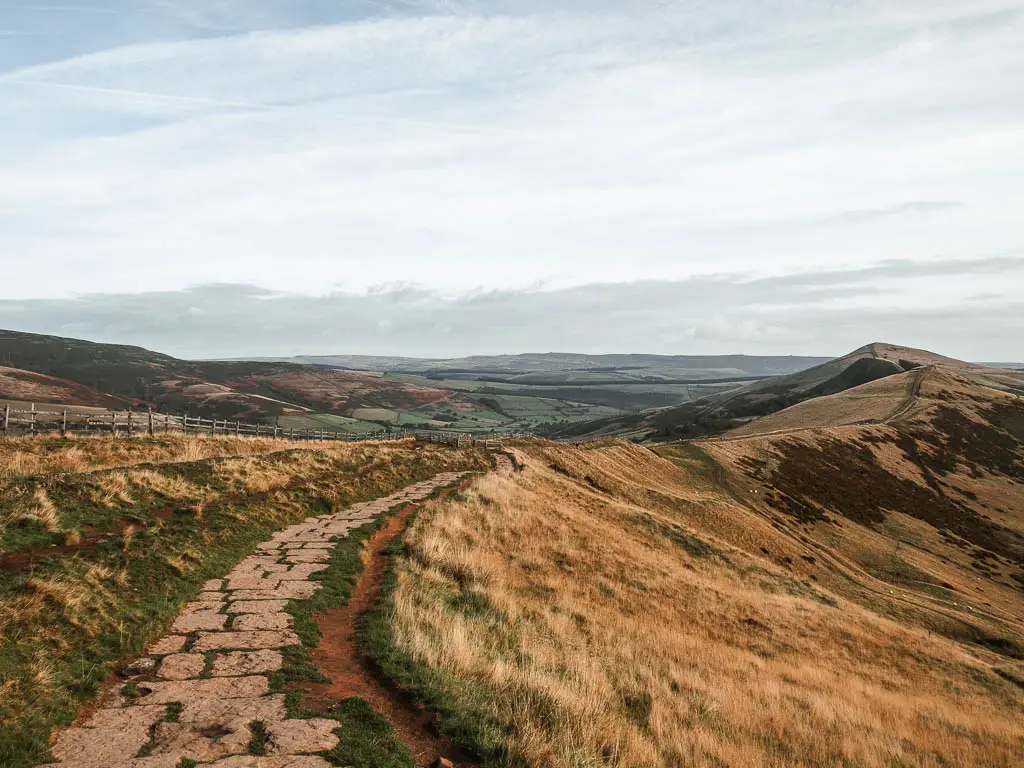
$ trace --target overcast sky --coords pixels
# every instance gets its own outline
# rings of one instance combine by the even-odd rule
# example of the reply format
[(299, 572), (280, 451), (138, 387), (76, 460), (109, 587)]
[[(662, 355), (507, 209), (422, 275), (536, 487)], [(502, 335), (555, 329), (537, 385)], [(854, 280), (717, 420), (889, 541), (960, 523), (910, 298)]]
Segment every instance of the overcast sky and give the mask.
[(839, 354), (873, 340), (908, 344), (974, 360), (1024, 360), (1024, 1), (972, 0), (210, 0), (0, 1), (0, 327), (139, 344), (182, 356), (360, 353), (430, 355), (534, 351), (803, 354)]

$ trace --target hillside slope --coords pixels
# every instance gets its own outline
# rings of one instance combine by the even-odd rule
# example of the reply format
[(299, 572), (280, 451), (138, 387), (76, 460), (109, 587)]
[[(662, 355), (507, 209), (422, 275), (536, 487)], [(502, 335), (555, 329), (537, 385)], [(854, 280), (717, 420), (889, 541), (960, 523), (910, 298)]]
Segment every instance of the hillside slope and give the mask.
[(640, 414), (576, 425), (557, 435), (564, 437), (600, 435), (627, 437), (633, 439), (667, 440), (722, 433), (812, 399), (837, 394), (858, 386), (923, 367), (930, 367), (956, 373), (978, 384), (1009, 392), (1024, 393), (1024, 373), (1019, 371), (987, 368), (922, 350), (875, 342), (848, 354), (809, 369), (780, 377), (758, 381), (674, 407), (655, 410)]
[(856, 765), (863, 766), (1018, 765), (1024, 759), (1024, 406), (1014, 397), (982, 388), (952, 373), (928, 373), (911, 407), (888, 424), (809, 430), (802, 434), (644, 447), (611, 441), (578, 447), (531, 441), (513, 449), (520, 471), (479, 481), (465, 496), (425, 513), (412, 527), (396, 562), (389, 651), (378, 656), (387, 671), (442, 711), (442, 724), (496, 765)]
[(0, 330), (0, 360), (7, 366), (0, 377), (0, 398), (121, 407), (128, 405), (149, 406), (177, 412), (191, 412), (221, 418), (269, 420), (282, 415), (321, 411), (349, 416), (359, 408), (408, 408), (446, 400), (452, 391), (392, 380), (370, 372), (336, 371), (316, 367), (277, 363), (245, 363), (185, 361), (137, 347), (95, 343), (82, 340)]

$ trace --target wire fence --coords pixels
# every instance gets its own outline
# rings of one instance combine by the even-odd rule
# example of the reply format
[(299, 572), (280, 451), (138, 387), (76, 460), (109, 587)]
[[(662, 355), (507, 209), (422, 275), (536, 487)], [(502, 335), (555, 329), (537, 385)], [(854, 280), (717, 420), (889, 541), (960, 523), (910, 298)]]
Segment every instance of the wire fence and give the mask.
[(151, 436), (170, 433), (269, 438), (296, 441), (387, 441), (414, 438), (427, 442), (460, 446), (526, 436), (517, 432), (495, 432), (480, 434), (445, 431), (396, 429), (362, 434), (336, 430), (297, 428), (187, 415), (176, 415), (150, 411), (86, 409), (50, 404), (39, 407), (32, 402), (27, 409), (5, 405), (2, 414), (2, 436), (59, 432), (63, 436), (73, 432), (106, 433), (130, 437), (146, 435)]

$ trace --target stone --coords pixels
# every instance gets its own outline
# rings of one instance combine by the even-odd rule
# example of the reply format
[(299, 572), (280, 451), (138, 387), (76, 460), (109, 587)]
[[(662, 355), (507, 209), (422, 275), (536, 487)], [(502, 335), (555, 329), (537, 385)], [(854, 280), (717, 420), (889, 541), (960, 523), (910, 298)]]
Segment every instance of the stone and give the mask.
[(129, 707), (110, 709), (100, 709), (93, 713), (84, 723), (84, 727), (104, 729), (119, 729), (126, 730), (138, 727), (149, 728), (156, 722), (164, 718), (166, 711), (166, 705), (140, 705)]
[(333, 732), (342, 725), (338, 721), (325, 719), (309, 719), (307, 720), (287, 720), (269, 725), (270, 736), (267, 742), (267, 754), (274, 755), (312, 753), (328, 750), (336, 746), (340, 740)]
[[(177, 768), (180, 759), (172, 756), (160, 756), (143, 758), (121, 759), (116, 762), (117, 768)], [(90, 755), (84, 755), (59, 763), (60, 768), (110, 768), (114, 764)]]
[(197, 602), (206, 603), (220, 603), (225, 599), (226, 593), (219, 591), (210, 591), (208, 592), (200, 592), (196, 599)]
[(255, 631), (208, 633), (201, 633), (194, 647), (195, 651), (202, 652), (214, 650), (248, 650), (275, 649), (300, 644), (299, 638), (294, 632), (283, 630), (275, 631)]
[(189, 724), (226, 722), (242, 719), (246, 722), (261, 720), (268, 723), (284, 720), (286, 716), (285, 694), (274, 694), (255, 698), (221, 699), (204, 699), (190, 702), (185, 705), (179, 716), (179, 722)]
[(192, 605), (199, 605), (206, 606), (208, 610), (190, 610), (179, 615), (172, 626), (172, 630), (176, 632), (189, 633), (202, 630), (214, 630), (223, 629), (227, 617), (218, 611), (223, 607), (223, 603), (193, 603)]
[(252, 721), (239, 717), (228, 719), (220, 718), (203, 722), (184, 723), (179, 721), (175, 723), (165, 722), (158, 724), (153, 733), (153, 754), (173, 756), (206, 762), (233, 755), (247, 752), (252, 735), (249, 725)]
[(292, 566), (285, 572), (279, 574), (280, 581), (307, 581), (312, 574), (326, 570), (329, 566), (324, 563), (304, 563)]
[(430, 764), (430, 768), (454, 768), (454, 764), (448, 759), (443, 757), (439, 757)]
[(252, 675), (270, 672), (280, 669), (283, 665), (283, 658), (281, 652), (274, 650), (260, 650), (258, 651), (237, 651), (217, 655), (213, 661), (212, 675), (215, 677)]
[(143, 657), (118, 668), (115, 672), (122, 677), (129, 677), (148, 674), (154, 671), (157, 665), (157, 660), (149, 657)]
[(236, 616), (232, 623), (232, 630), (237, 631), (280, 630), (292, 628), (292, 617), (286, 613), (268, 613), (266, 614), (244, 614)]
[(330, 552), (322, 550), (302, 550), (289, 553), (286, 560), (295, 563), (314, 563), (325, 562), (329, 560), (331, 556)]
[(158, 676), (166, 680), (180, 681), (199, 677), (205, 668), (205, 658), (202, 654), (185, 653), (166, 656), (161, 663)]
[(220, 591), (223, 587), (223, 580), (219, 579), (212, 579), (204, 582), (201, 588), (204, 591)]
[(184, 647), (188, 638), (184, 636), (174, 635), (169, 635), (157, 641), (151, 645), (148, 652), (154, 655), (165, 655), (180, 652)]
[[(54, 757), (61, 761), (75, 759), (82, 759), (85, 755), (96, 766), (119, 765), (124, 760), (133, 758), (139, 750), (149, 739), (150, 725), (139, 724), (126, 727), (114, 728), (68, 728), (59, 734), (51, 750)], [(164, 715), (159, 714), (156, 720)]]
[(281, 599), (276, 600), (267, 600), (249, 601), (241, 600), (233, 602), (227, 608), (228, 613), (237, 614), (258, 614), (277, 613), (283, 611), (287, 604), (287, 600)]
[(283, 581), (274, 590), (240, 590), (233, 593), (232, 598), (239, 600), (251, 600), (306, 599), (310, 597), (322, 586), (318, 583), (307, 581)]
[(232, 591), (242, 589), (274, 589), (278, 584), (280, 579), (274, 578), (266, 578), (259, 576), (241, 576), (229, 578), (227, 588)]
[(150, 682), (138, 685), (143, 695), (141, 701), (147, 704), (165, 704), (173, 702), (187, 703), (207, 699), (251, 698), (261, 696), (268, 692), (268, 679), (261, 676), (232, 678), (216, 678), (193, 680), (158, 682)]
[(242, 756), (235, 756), (223, 759), (211, 764), (212, 768), (332, 768), (332, 764), (323, 758), (314, 756), (276, 756), (264, 757)]

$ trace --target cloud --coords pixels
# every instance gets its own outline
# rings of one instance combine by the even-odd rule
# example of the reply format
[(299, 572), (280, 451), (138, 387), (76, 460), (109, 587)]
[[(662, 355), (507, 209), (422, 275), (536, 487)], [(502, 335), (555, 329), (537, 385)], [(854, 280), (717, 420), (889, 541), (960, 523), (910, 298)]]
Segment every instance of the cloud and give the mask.
[(1024, 247), (1024, 150), (1023, 14), (1002, 0), (756, 4), (745, 0), (633, 0), (405, 0), (341, 3), (252, 0), (128, 2), (67, 7), (0, 3), (2, 27), (49, 33), (44, 44), (8, 40), (0, 55), (0, 194), (1, 307), (6, 324), (143, 343), (188, 355), (275, 352), (401, 351), (408, 354), (529, 349), (728, 351), (741, 347), (829, 353), (876, 338), (901, 338), (898, 316), (940, 346), (946, 336), (917, 322), (971, 305), (963, 325), (996, 357), (1011, 357), (1018, 342), (992, 320), (1024, 287), (1019, 255)]
[[(893, 278), (888, 290), (865, 282), (865, 269), (750, 279), (747, 275), (721, 275), (670, 281), (594, 284), (557, 289), (502, 289), (449, 297), (420, 286), (397, 284), (362, 293), (335, 292), (317, 297), (277, 292), (250, 285), (204, 285), (180, 291), (85, 295), (75, 299), (0, 301), (0, 327), (136, 344), (187, 357), (353, 353), (434, 356), (535, 351), (694, 353), (735, 352), (838, 354), (878, 339), (914, 344), (969, 358), (1024, 358), (1024, 315), (1017, 300), (995, 292), (983, 302), (963, 300), (935, 306), (917, 306), (906, 298), (915, 281), (935, 276), (969, 285), (981, 273), (1005, 277), (1024, 271), (1024, 258), (1003, 257), (977, 261), (955, 260), (925, 264), (898, 262), (877, 265), (875, 274)], [(882, 295), (875, 309), (850, 304), (851, 300)]]

